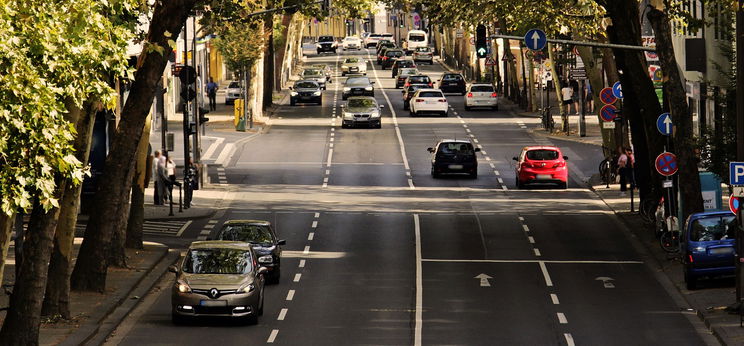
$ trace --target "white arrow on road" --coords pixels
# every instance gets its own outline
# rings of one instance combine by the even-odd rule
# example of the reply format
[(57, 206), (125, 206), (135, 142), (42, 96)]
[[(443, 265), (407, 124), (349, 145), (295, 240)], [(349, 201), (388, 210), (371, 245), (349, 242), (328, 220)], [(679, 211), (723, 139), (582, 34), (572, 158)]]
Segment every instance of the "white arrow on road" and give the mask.
[(492, 279), (492, 277), (484, 273), (482, 273), (478, 275), (473, 278), (480, 279), (480, 286), (483, 287), (489, 287), (491, 286), (488, 280), (491, 279)]
[(610, 282), (613, 281), (614, 281), (614, 279), (610, 277), (598, 277), (594, 280), (602, 281), (604, 285), (604, 288), (615, 288), (614, 284)]
[(538, 42), (540, 38), (540, 36), (537, 31), (535, 31), (532, 36), (533, 43), (533, 47), (537, 48), (538, 46)]
[(667, 116), (664, 121), (666, 132), (667, 133), (671, 133), (671, 128), (672, 124), (671, 117), (669, 116)]

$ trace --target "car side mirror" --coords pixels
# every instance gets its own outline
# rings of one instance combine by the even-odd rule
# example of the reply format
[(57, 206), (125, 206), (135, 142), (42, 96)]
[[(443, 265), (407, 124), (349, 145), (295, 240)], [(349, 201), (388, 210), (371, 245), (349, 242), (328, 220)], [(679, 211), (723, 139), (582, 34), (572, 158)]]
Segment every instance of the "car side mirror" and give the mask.
[(370, 84), (375, 84), (376, 82), (375, 81), (371, 81)]
[(434, 153), (434, 149), (430, 147), (426, 149), (428, 150), (427, 151), (431, 153)]
[(257, 271), (257, 274), (262, 275), (266, 274), (268, 272), (268, 268), (266, 267), (261, 266)]
[(480, 152), (481, 150), (481, 148), (475, 148), (474, 151), (476, 152)]
[(278, 240), (277, 243), (277, 245), (286, 245), (286, 240)]
[(568, 160), (568, 157), (567, 156), (563, 156), (564, 161), (565, 160)]
[(289, 90), (293, 90), (293, 87), (291, 86), (289, 86)]
[(178, 273), (178, 268), (174, 265), (172, 265), (168, 267), (168, 271), (172, 273)]
[(511, 158), (515, 161), (518, 161), (518, 158), (516, 157)]
[(379, 108), (383, 109), (384, 107), (385, 109), (385, 105), (379, 105)]

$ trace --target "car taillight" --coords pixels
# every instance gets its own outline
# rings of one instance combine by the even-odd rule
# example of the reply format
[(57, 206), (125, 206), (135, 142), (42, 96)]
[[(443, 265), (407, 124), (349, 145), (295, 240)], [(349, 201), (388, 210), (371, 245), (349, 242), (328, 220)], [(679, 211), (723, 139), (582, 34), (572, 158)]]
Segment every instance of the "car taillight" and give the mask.
[(467, 95), (468, 98), (472, 98), (473, 96), (472, 92), (469, 92)]
[(433, 84), (432, 82), (429, 82), (428, 85), (429, 86), (431, 87)]
[(418, 103), (419, 102), (423, 102), (426, 100), (422, 99), (417, 99), (414, 101)]
[(556, 163), (553, 167), (555, 168), (564, 167), (566, 166), (566, 163), (564, 162), (560, 162)]
[(533, 166), (528, 162), (526, 161), (522, 163), (522, 167), (525, 168), (530, 168)]
[(690, 253), (689, 255), (688, 253), (689, 263), (693, 263), (694, 262), (693, 257)]
[(447, 100), (445, 99), (439, 99), (438, 102), (447, 102)]
[(493, 92), (491, 95), (491, 97), (495, 97), (494, 98), (498, 96), (496, 92)]
[(405, 87), (411, 86), (410, 85), (410, 83), (405, 83)]
[(385, 60), (388, 60), (388, 57), (386, 56), (381, 59)]

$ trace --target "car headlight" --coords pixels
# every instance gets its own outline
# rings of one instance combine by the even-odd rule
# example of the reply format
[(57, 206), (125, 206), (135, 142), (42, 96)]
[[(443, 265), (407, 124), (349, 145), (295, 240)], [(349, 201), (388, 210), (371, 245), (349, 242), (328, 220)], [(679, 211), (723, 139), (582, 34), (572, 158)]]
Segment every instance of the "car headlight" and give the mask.
[(348, 92), (352, 90), (351, 89), (350, 87), (344, 87), (343, 90), (344, 92)]
[(344, 118), (353, 119), (353, 113), (350, 113), (344, 112), (343, 116)]
[(348, 70), (349, 68), (349, 66), (342, 66), (342, 70)]
[(316, 44), (316, 48), (321, 48), (322, 46), (320, 44)]
[(369, 86), (364, 88), (366, 89), (364, 90), (368, 91), (372, 91), (373, 89), (373, 87)]
[(371, 118), (378, 118), (380, 117), (380, 113), (376, 111), (377, 112), (372, 112), (370, 115)]
[(293, 91), (289, 94), (292, 96), (296, 96), (299, 94), (297, 92)]
[(272, 263), (273, 261), (273, 257), (270, 255), (266, 255), (258, 257), (258, 262), (264, 264)]
[(319, 96), (321, 95), (321, 91), (317, 91), (312, 94), (315, 96)]
[(191, 289), (189, 285), (184, 282), (178, 282), (177, 281), (176, 286), (179, 292), (184, 293), (192, 292), (191, 291)]
[(249, 293), (255, 289), (255, 285), (251, 283), (243, 286), (238, 289), (239, 292)]

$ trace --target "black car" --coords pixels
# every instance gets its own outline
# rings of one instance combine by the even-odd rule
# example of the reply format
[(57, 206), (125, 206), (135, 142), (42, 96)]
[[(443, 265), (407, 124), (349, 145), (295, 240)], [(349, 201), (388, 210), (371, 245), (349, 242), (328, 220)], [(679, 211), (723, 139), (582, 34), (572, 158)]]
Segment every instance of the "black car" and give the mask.
[(466, 83), (465, 79), (462, 74), (458, 73), (444, 73), (437, 83), (440, 90), (446, 93), (458, 93), (465, 96), (466, 90)]
[(394, 62), (401, 58), (405, 57), (405, 52), (400, 49), (387, 49), (382, 57), (381, 66), (383, 70), (393, 66)]
[(223, 224), (221, 228), (208, 236), (207, 240), (220, 240), (249, 242), (257, 256), (257, 261), (259, 265), (267, 268), (266, 278), (268, 283), (278, 283), (280, 278), (281, 246), (286, 244), (286, 240), (279, 240), (274, 230), (268, 221), (258, 220), (229, 220)]
[(396, 44), (392, 41), (388, 40), (380, 40), (377, 44), (375, 48), (376, 53), (379, 55), (380, 51), (384, 48), (396, 48)]
[(467, 174), (473, 179), (477, 178), (477, 171), (478, 167), (477, 158), (475, 153), (480, 151), (480, 148), (474, 148), (470, 141), (462, 140), (454, 140), (450, 139), (440, 141), (435, 148), (426, 149), (432, 154), (431, 161), (431, 174), (433, 178), (438, 178), (444, 173)]
[(433, 83), (428, 75), (412, 75), (408, 76), (404, 83), (404, 87), (406, 87), (410, 85), (417, 84), (424, 85), (430, 88), (434, 87), (433, 86)]
[(409, 109), (410, 101), (412, 97), (418, 89), (422, 89), (429, 88), (429, 86), (422, 84), (411, 84), (407, 86), (406, 86), (402, 92), (403, 96), (403, 107), (404, 111)]
[(398, 59), (393, 63), (392, 68), (392, 73), (391, 77), (394, 78), (398, 75), (398, 71), (402, 68), (415, 68), (417, 67), (414, 61), (413, 60), (405, 59)]
[(320, 36), (317, 41), (316, 48), (317, 54), (324, 52), (329, 52), (336, 53), (337, 49), (337, 44), (336, 39), (332, 36)]
[(344, 85), (342, 95), (342, 99), (345, 100), (351, 96), (374, 96), (374, 89), (373, 82), (367, 77), (348, 77)]
[(379, 51), (378, 49), (377, 58), (377, 63), (379, 66), (382, 62), (382, 59), (385, 53), (388, 49), (396, 49), (393, 47), (382, 47)]
[(298, 103), (317, 103), (318, 105), (322, 105), (322, 93), (320, 85), (316, 81), (302, 80), (294, 83), (294, 87), (290, 87), (290, 104), (294, 106)]

